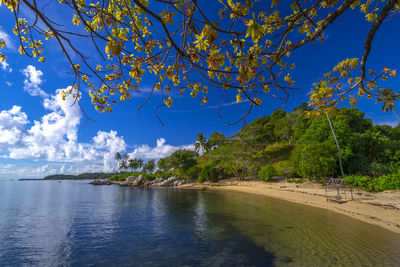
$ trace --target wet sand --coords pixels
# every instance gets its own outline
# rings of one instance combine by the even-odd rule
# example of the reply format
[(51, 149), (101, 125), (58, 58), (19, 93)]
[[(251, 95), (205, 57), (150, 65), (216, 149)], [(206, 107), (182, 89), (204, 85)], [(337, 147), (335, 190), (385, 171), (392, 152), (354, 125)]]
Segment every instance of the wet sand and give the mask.
[(189, 184), (179, 186), (180, 188), (189, 189), (220, 190), (228, 190), (248, 193), (267, 196), (297, 203), (326, 209), (346, 215), (365, 222), (383, 227), (393, 232), (400, 233), (400, 190), (377, 193), (372, 193), (357, 189), (353, 189), (353, 201), (351, 198), (349, 189), (340, 191), (340, 201), (336, 201), (337, 191), (332, 189), (328, 190), (328, 201), (327, 201), (325, 189), (321, 184), (306, 182), (299, 184), (284, 182), (283, 181), (277, 182), (247, 181), (224, 180), (217, 183)]

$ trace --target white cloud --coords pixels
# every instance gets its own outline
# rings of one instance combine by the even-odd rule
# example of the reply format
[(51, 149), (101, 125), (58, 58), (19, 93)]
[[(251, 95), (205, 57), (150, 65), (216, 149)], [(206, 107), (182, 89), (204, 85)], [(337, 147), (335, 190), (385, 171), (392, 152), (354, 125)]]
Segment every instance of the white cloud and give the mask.
[(1, 69), (4, 71), (8, 71), (10, 74), (12, 71), (12, 69), (6, 61), (2, 61), (1, 63), (0, 61)]
[(15, 49), (15, 46), (10, 37), (7, 33), (1, 30), (0, 31), (0, 39), (4, 39), (4, 40), (6, 44), (6, 48)]
[(156, 147), (151, 147), (146, 144), (138, 147), (129, 155), (133, 158), (154, 159), (159, 159), (168, 156), (175, 151), (179, 149), (187, 149), (192, 150), (195, 148), (194, 147), (191, 143), (190, 145), (174, 146), (166, 144), (166, 140), (163, 138), (159, 138), (158, 140), (157, 138), (157, 143)]
[(10, 82), (6, 81), (6, 85), (9, 87), (11, 87), (13, 84)]
[(15, 146), (19, 144), (22, 138), (24, 130), (25, 125), (29, 122), (25, 113), (21, 111), (21, 107), (17, 106), (13, 106), (10, 110), (4, 110), (0, 112), (0, 153), (6, 150), (7, 146)]
[[(47, 95), (40, 87), (43, 73), (30, 64), (23, 72), (26, 78), (24, 82), (25, 88), (32, 95), (40, 95), (43, 99), (43, 106), (47, 113), (37, 120), (30, 122), (26, 113), (22, 111), (22, 106), (15, 106), (8, 110), (0, 110), (0, 158), (18, 162), (19, 160), (35, 162), (36, 166), (16, 165), (12, 167), (0, 164), (0, 177), (8, 177), (12, 175), (19, 177), (42, 177), (46, 175), (57, 173), (76, 174), (84, 172), (115, 171), (118, 163), (113, 159), (116, 152), (125, 152), (127, 146), (122, 136), (118, 136), (117, 131), (100, 131), (88, 142), (79, 142), (78, 137), (79, 126), (83, 117), (79, 106), (74, 104), (74, 99), (69, 95), (64, 102), (60, 94), (61, 89), (56, 90), (54, 95)], [(167, 144), (165, 138), (159, 138), (155, 147), (147, 145), (136, 146), (134, 151), (130, 154), (131, 158), (154, 159), (165, 157), (179, 149), (193, 149), (193, 145), (174, 146)]]
[(28, 92), (31, 96), (40, 96), (44, 98), (48, 97), (48, 94), (41, 89), (40, 86), (42, 82), (41, 76), (44, 75), (42, 71), (36, 69), (36, 67), (32, 65), (28, 65), (26, 68), (21, 71), (24, 75), (26, 79), (24, 81), (24, 90)]
[[(55, 95), (45, 99), (43, 105), (50, 112), (42, 116), (40, 120), (34, 120), (32, 127), (27, 127), (29, 122), (26, 114), (22, 112), (20, 106), (15, 106), (8, 110), (0, 111), (0, 156), (7, 157), (13, 159), (26, 159), (41, 160), (53, 162), (82, 163), (86, 163), (93, 167), (92, 171), (111, 171), (116, 168), (116, 163), (113, 157), (116, 152), (126, 150), (126, 144), (123, 137), (118, 136), (116, 131), (105, 132), (100, 130), (90, 143), (84, 143), (78, 142), (78, 131), (82, 115), (78, 105), (73, 105), (73, 101), (72, 97), (67, 97), (66, 101), (63, 101), (60, 94), (60, 90), (57, 90)], [(100, 163), (104, 169), (99, 168)], [(65, 166), (62, 171), (66, 171)]]

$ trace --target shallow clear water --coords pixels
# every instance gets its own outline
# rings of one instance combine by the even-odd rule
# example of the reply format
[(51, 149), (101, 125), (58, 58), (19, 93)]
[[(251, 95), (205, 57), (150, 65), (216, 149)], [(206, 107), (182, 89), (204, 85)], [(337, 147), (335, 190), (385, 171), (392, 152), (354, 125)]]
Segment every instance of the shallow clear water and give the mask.
[(212, 266), (285, 266), (400, 266), (400, 235), (385, 230), (329, 211), (300, 205), (265, 197), (233, 192), (216, 192), (170, 189), (138, 189), (115, 186), (93, 186), (84, 181), (0, 181), (0, 266), (132, 266), (136, 265), (161, 266), (179, 265)]

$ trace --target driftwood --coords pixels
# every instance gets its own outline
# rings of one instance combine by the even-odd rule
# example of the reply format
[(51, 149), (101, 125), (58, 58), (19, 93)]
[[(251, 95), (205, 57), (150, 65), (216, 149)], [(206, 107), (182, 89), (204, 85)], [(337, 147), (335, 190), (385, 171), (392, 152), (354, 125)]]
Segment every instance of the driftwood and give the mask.
[[(340, 191), (341, 189), (344, 190), (348, 189), (350, 190), (351, 200), (353, 200), (353, 195), (352, 188), (347, 186), (343, 184), (343, 179), (335, 178), (329, 178), (326, 184), (325, 185), (326, 201), (332, 201), (340, 203), (342, 203), (346, 202), (341, 199)], [(330, 190), (334, 190), (337, 192), (337, 196), (332, 198), (333, 197), (328, 197), (328, 191)]]

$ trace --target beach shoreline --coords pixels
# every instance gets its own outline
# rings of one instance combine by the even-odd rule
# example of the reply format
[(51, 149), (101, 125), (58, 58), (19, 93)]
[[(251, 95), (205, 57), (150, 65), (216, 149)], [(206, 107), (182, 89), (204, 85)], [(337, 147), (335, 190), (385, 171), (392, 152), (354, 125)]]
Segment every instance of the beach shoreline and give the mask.
[[(189, 184), (178, 186), (178, 188), (185, 189), (224, 190), (247, 193), (276, 198), (296, 203), (325, 209), (349, 216), (364, 222), (382, 227), (390, 231), (400, 234), (400, 190), (391, 191), (387, 191), (379, 193), (371, 193), (357, 189), (353, 189), (353, 200), (351, 200), (350, 191), (345, 192), (342, 197), (342, 201), (339, 203), (326, 200), (325, 190), (323, 186), (319, 184), (308, 182), (297, 184), (285, 182), (272, 182), (268, 183), (260, 181), (242, 181), (226, 180), (215, 183)], [(336, 196), (337, 192), (329, 191), (328, 196)]]

